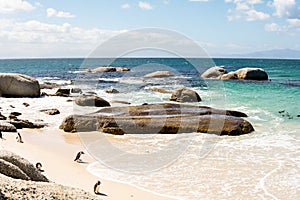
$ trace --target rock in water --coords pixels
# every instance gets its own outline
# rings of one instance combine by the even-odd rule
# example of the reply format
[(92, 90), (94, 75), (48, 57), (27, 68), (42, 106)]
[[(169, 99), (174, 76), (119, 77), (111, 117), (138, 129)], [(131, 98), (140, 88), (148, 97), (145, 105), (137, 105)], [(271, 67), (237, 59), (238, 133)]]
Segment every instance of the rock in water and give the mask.
[(222, 75), (221, 78), (223, 80), (233, 80), (238, 79), (238, 75), (234, 72), (230, 72), (230, 73)]
[(105, 107), (110, 106), (109, 102), (108, 102), (105, 100), (97, 96), (86, 96), (82, 95), (84, 96), (80, 96), (75, 99), (75, 103), (80, 106), (86, 106), (101, 107)]
[(146, 76), (143, 77), (148, 78), (156, 78), (171, 77), (175, 75), (171, 72), (169, 71), (157, 71), (155, 72), (144, 75)]
[(222, 78), (220, 77), (228, 72), (222, 67), (214, 66), (216, 67), (212, 67), (205, 71), (201, 76), (203, 78), (219, 79)]
[(137, 106), (128, 106), (103, 108), (97, 112), (90, 115), (72, 115), (64, 119), (60, 127), (62, 129), (67, 132), (82, 131), (101, 131), (107, 133), (119, 135), (126, 134), (170, 134), (185, 133), (198, 132), (222, 135), (240, 135), (250, 133), (254, 130), (251, 124), (247, 121), (241, 118), (247, 116), (246, 114), (236, 111), (223, 110), (202, 106), (196, 106), (177, 104), (164, 104), (152, 104)]
[(25, 75), (20, 74), (4, 73), (0, 73), (0, 96), (9, 97), (39, 97), (40, 95), (40, 87), (39, 83), (35, 78)]
[(172, 95), (169, 101), (184, 102), (198, 102), (202, 101), (200, 97), (197, 92), (194, 91), (190, 89), (184, 88), (180, 88), (173, 92)]
[(112, 94), (116, 94), (120, 92), (116, 89), (109, 89), (111, 90), (106, 90), (106, 93)]
[(249, 80), (268, 80), (268, 76), (266, 72), (262, 69), (258, 68), (243, 68), (236, 71), (235, 70), (235, 74), (237, 74), (238, 79)]
[(103, 67), (94, 68), (96, 69), (91, 69), (91, 72), (95, 72), (93, 73), (98, 72), (116, 72), (116, 68), (115, 67), (101, 66)]
[(262, 69), (258, 68), (242, 68), (236, 71), (231, 72), (227, 74), (222, 75), (221, 79), (224, 80), (233, 80), (237, 79), (242, 80), (268, 80), (268, 76), (266, 72)]
[(268, 80), (268, 75), (263, 69), (259, 68), (242, 68), (236, 71), (234, 71), (227, 73), (227, 72), (224, 68), (220, 67), (212, 67), (203, 73), (201, 76), (203, 78), (219, 79), (226, 80), (233, 80), (237, 79), (242, 80)]

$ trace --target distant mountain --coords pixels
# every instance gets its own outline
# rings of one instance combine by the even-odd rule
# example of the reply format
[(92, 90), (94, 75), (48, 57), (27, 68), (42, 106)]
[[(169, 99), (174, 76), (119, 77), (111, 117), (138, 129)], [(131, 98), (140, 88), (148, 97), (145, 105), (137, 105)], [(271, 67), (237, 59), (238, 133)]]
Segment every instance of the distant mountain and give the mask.
[(283, 49), (276, 49), (272, 50), (264, 51), (260, 51), (244, 54), (238, 54), (228, 55), (225, 57), (242, 58), (261, 58), (280, 59), (300, 59), (300, 52), (299, 50)]

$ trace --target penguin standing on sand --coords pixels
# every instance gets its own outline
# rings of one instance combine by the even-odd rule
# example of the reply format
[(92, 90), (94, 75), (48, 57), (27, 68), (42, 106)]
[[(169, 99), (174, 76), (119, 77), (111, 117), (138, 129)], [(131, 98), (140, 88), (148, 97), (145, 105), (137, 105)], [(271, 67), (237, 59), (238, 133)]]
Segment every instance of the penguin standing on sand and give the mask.
[(100, 189), (101, 182), (99, 181), (98, 180), (94, 186), (94, 192), (95, 194), (99, 194), (100, 192), (99, 193)]
[(16, 134), (18, 134), (16, 138), (17, 140), (17, 142), (22, 143), (23, 143), (22, 137), (21, 136), (19, 132)]
[(81, 151), (79, 152), (78, 152), (75, 159), (74, 160), (74, 161), (79, 162), (81, 162), (81, 159), (80, 158), (82, 154), (85, 154), (83, 153), (85, 152)]
[(3, 135), (0, 129), (0, 139), (3, 139)]
[(43, 168), (42, 170), (42, 165), (39, 161), (37, 164), (36, 162), (36, 169), (41, 172), (44, 172)]

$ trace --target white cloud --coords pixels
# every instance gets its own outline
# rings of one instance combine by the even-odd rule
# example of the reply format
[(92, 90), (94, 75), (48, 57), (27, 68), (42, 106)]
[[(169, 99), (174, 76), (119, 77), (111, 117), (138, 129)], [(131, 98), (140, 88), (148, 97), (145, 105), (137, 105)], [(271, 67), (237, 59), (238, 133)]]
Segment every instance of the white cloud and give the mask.
[(274, 15), (280, 18), (283, 17), (291, 17), (296, 11), (297, 10), (296, 5), (296, 1), (294, 0), (274, 0), (273, 4), (270, 4), (275, 8), (275, 12)]
[(298, 37), (300, 36), (300, 19), (287, 19), (285, 24), (281, 25), (277, 24), (278, 23), (274, 23), (266, 24), (265, 26), (265, 30), (269, 32), (274, 32), (284, 34), (289, 36)]
[(150, 10), (153, 9), (152, 5), (150, 3), (146, 2), (141, 2), (141, 0), (138, 4), (138, 6), (142, 9), (146, 10)]
[(278, 32), (282, 31), (282, 27), (279, 25), (275, 23), (268, 23), (270, 24), (266, 24), (264, 28), (265, 28), (266, 31), (271, 32)]
[(34, 9), (35, 7), (30, 3), (26, 1), (22, 0), (0, 0), (0, 13), (9, 13), (19, 11), (30, 11)]
[(233, 9), (229, 9), (228, 11), (229, 15), (227, 17), (229, 21), (235, 20), (244, 19), (247, 21), (262, 21), (267, 19), (270, 18), (270, 15), (266, 13), (259, 11), (256, 10), (254, 6), (257, 4), (261, 4), (264, 2), (261, 0), (225, 0), (226, 3), (231, 3), (235, 4), (235, 8)]
[(293, 18), (295, 19), (287, 19), (287, 23), (288, 23), (290, 27), (300, 27), (300, 19), (299, 19)]
[(122, 10), (123, 9), (127, 9), (130, 8), (130, 4), (125, 4), (121, 5)]
[[(98, 44), (120, 33), (125, 32), (125, 30), (121, 30), (117, 31), (94, 28), (92, 29), (84, 29), (79, 27), (73, 26), (69, 23), (57, 24), (44, 23), (34, 20), (24, 22), (20, 22), (13, 20), (0, 20), (0, 57), (7, 57), (11, 56), (20, 57), (50, 57), (77, 56), (83, 56), (88, 54)], [(30, 49), (30, 51), (24, 51), (24, 49)]]
[(265, 20), (271, 17), (270, 16), (270, 15), (265, 13), (254, 10), (255, 9), (251, 9), (246, 12), (247, 15), (246, 20), (249, 21), (258, 21), (258, 20), (260, 21)]
[(72, 14), (71, 13), (62, 11), (58, 11), (52, 8), (49, 8), (45, 11), (47, 12), (47, 16), (49, 17), (53, 17), (66, 18), (73, 18), (76, 16)]

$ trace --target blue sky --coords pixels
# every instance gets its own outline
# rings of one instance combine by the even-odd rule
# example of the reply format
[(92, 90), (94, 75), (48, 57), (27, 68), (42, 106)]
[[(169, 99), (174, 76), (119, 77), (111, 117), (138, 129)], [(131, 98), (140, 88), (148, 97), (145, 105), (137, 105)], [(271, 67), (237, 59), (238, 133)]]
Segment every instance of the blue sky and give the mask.
[(148, 27), (154, 27), (176, 31), (190, 38), (202, 47), (212, 56), (228, 54), (245, 53), (264, 50), (290, 48), (300, 50), (300, 2), (296, 0), (144, 0), (140, 1), (120, 0), (31, 0), (0, 0), (0, 58), (15, 57), (86, 57), (98, 45), (115, 35), (128, 31)]

